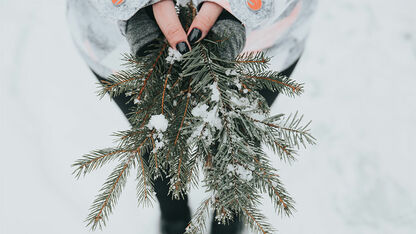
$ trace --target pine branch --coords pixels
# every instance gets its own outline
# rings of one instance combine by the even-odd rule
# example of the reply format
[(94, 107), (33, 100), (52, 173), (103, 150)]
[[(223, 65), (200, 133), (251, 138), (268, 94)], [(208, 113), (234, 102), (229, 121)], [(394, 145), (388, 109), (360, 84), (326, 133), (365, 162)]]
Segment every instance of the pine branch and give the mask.
[(265, 218), (258, 210), (254, 209), (242, 208), (242, 209), (244, 212), (246, 218), (246, 222), (249, 224), (252, 229), (253, 230), (258, 232), (259, 233), (267, 234), (270, 233), (274, 233), (275, 231), (268, 223), (264, 222)]
[(299, 95), (303, 93), (303, 84), (299, 84), (290, 78), (289, 77), (280, 75), (280, 73), (276, 72), (260, 72), (262, 73), (257, 73), (247, 74), (241, 77), (248, 79), (262, 80), (266, 82), (262, 83), (265, 88), (282, 93), (289, 96)]
[(129, 173), (129, 169), (133, 166), (133, 161), (134, 155), (127, 158), (120, 164), (115, 169), (110, 175), (107, 179), (102, 188), (100, 193), (94, 201), (90, 209), (90, 212), (86, 220), (88, 226), (91, 226), (91, 230), (95, 230), (97, 227), (101, 229), (105, 225), (108, 218), (108, 215), (112, 212), (113, 208), (116, 204), (120, 194), (126, 182), (126, 179)]
[[(92, 205), (87, 220), (92, 229), (103, 226), (117, 201), (131, 168), (138, 165), (136, 178), (138, 203), (144, 205), (151, 205), (154, 198), (153, 180), (165, 173), (172, 198), (179, 199), (187, 194), (192, 186), (198, 186), (198, 171), (202, 170), (203, 174), (202, 183), (208, 193), (213, 194), (200, 205), (185, 233), (202, 233), (205, 229), (205, 221), (209, 210), (214, 209), (217, 213), (216, 220), (222, 223), (226, 223), (237, 217), (243, 218), (253, 231), (264, 233), (271, 233), (275, 230), (257, 208), (260, 203), (261, 194), (266, 193), (271, 199), (277, 212), (281, 214), (291, 215), (294, 210), (294, 202), (285, 189), (275, 169), (271, 165), (269, 156), (261, 149), (261, 143), (272, 149), (282, 161), (294, 162), (298, 147), (315, 144), (316, 140), (311, 134), (309, 128), (310, 122), (304, 124), (297, 113), (287, 116), (282, 114), (270, 116), (270, 108), (259, 91), (263, 89), (275, 91), (293, 98), (303, 93), (303, 85), (277, 72), (268, 70), (270, 59), (262, 52), (245, 53), (229, 60), (220, 57), (218, 52), (223, 50), (230, 35), (220, 35), (208, 34), (206, 38), (193, 47), (191, 51), (177, 59), (165, 39), (157, 42), (145, 57), (124, 56), (126, 69), (111, 76), (103, 83), (100, 95), (108, 94), (112, 97), (119, 95), (129, 96), (134, 105), (129, 114), (129, 121), (132, 125), (131, 129), (112, 134), (117, 138), (117, 147), (94, 151), (74, 163), (74, 174), (77, 178), (94, 170), (113, 160), (120, 162), (107, 179)], [(195, 16), (196, 10), (191, 8), (180, 8), (180, 17), (187, 28), (192, 21), (188, 19)]]
[(264, 53), (260, 52), (246, 52), (244, 53), (239, 55), (235, 60), (237, 64), (236, 69), (241, 70), (243, 70), (240, 72), (249, 72), (267, 69), (269, 64), (270, 60), (269, 58), (265, 57)]
[(98, 150), (94, 151), (89, 154), (85, 155), (82, 159), (77, 160), (72, 166), (76, 168), (73, 173), (74, 174), (76, 178), (78, 178), (82, 175), (84, 176), (92, 171), (101, 167), (105, 164), (109, 162), (119, 158), (123, 158), (127, 155), (132, 152), (131, 150), (119, 149), (113, 149), (109, 148), (109, 149)]
[(138, 204), (143, 204), (144, 206), (148, 206), (152, 205), (152, 201), (154, 201), (153, 182), (149, 179), (147, 179), (149, 174), (149, 170), (147, 165), (144, 159), (143, 160), (143, 156), (146, 152), (145, 147), (145, 143), (150, 140), (148, 139), (151, 137), (147, 137), (138, 147), (136, 150), (137, 157), (136, 158), (137, 162), (140, 166), (138, 171), (137, 172), (136, 181), (138, 182), (137, 185), (137, 190)]
[(147, 84), (147, 82), (152, 75), (154, 70), (158, 63), (161, 57), (167, 46), (167, 44), (164, 44), (157, 57), (150, 70), (149, 70), (147, 75), (144, 81), (143, 80), (143, 84), (139, 91), (139, 93), (136, 99), (140, 101), (141, 98), (144, 90)]
[(192, 219), (186, 228), (185, 234), (203, 233), (206, 229), (206, 221), (209, 214), (209, 211), (212, 204), (212, 197), (205, 199), (197, 209)]

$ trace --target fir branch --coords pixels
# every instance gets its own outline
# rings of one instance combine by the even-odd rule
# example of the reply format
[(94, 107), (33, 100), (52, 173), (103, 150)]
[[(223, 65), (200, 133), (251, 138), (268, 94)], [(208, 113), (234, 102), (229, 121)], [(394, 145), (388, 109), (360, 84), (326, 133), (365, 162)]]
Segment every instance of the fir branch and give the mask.
[(267, 69), (270, 61), (270, 59), (266, 57), (265, 56), (263, 52), (246, 52), (237, 56), (236, 60), (235, 58), (235, 63), (237, 64), (236, 69), (245, 72), (249, 71), (247, 72), (262, 70)]
[(272, 128), (280, 130), (278, 134), (282, 135), (284, 139), (287, 139), (290, 145), (299, 146), (299, 143), (303, 145), (306, 149), (306, 143), (311, 144), (315, 144), (316, 139), (312, 136), (308, 127), (311, 122), (309, 122), (303, 126), (299, 125), (302, 121), (303, 116), (297, 119), (297, 112), (293, 115), (289, 115), (289, 117), (284, 120), (279, 124), (271, 123), (255, 119), (245, 114), (241, 114), (247, 118), (255, 122), (263, 124), (268, 126)]
[(181, 122), (181, 123), (178, 130), (175, 141), (174, 142), (175, 147), (177, 143), (180, 135), (181, 130), (183, 126), (185, 120), (189, 105), (189, 103), (191, 96), (191, 87), (190, 84), (187, 90), (187, 96), (185, 108)]
[(137, 192), (138, 204), (143, 204), (143, 206), (151, 206), (153, 201), (155, 200), (154, 195), (153, 187), (153, 183), (151, 179), (149, 177), (149, 171), (148, 166), (143, 158), (143, 155), (147, 152), (143, 150), (145, 142), (150, 138), (148, 136), (141, 144), (136, 151), (138, 163), (140, 165), (140, 169), (137, 171), (137, 175), (136, 178), (137, 184), (136, 188)]
[[(230, 60), (219, 57), (217, 52), (222, 50), (229, 35), (209, 35), (205, 39), (193, 46), (192, 50), (181, 57), (179, 62), (168, 58), (168, 44), (166, 40), (159, 41), (147, 56), (137, 58), (132, 55), (125, 55), (127, 69), (114, 74), (104, 81), (101, 96), (107, 93), (111, 96), (127, 94), (135, 104), (128, 116), (132, 126), (130, 130), (114, 133), (119, 142), (117, 147), (93, 152), (74, 163), (75, 169), (74, 174), (79, 177), (116, 159), (121, 162), (108, 177), (99, 194), (93, 203), (87, 220), (93, 229), (103, 226), (117, 201), (130, 169), (138, 164), (136, 177), (138, 204), (149, 205), (154, 198), (153, 181), (164, 172), (169, 179), (169, 192), (177, 199), (189, 192), (190, 186), (198, 186), (198, 169), (204, 172), (203, 185), (212, 196), (201, 204), (187, 229), (187, 233), (199, 233), (205, 231), (205, 220), (209, 210), (213, 208), (217, 213), (216, 220), (226, 224), (236, 215), (245, 220), (253, 230), (262, 233), (272, 233), (274, 230), (257, 208), (260, 203), (261, 194), (266, 193), (271, 198), (277, 212), (290, 215), (294, 209), (294, 202), (284, 188), (276, 171), (271, 165), (269, 157), (260, 147), (262, 143), (273, 150), (284, 161), (293, 162), (299, 145), (315, 144), (315, 138), (310, 134), (309, 123), (303, 125), (301, 117), (296, 114), (287, 116), (281, 115), (269, 116), (270, 108), (258, 91), (264, 89), (277, 92), (292, 97), (300, 95), (304, 86), (278, 72), (268, 70), (270, 59), (262, 52), (245, 53)], [(195, 17), (195, 8), (181, 8), (180, 18), (187, 14), (187, 19), (183, 21), (186, 27), (190, 17)], [(168, 127), (154, 126), (153, 119), (161, 116), (167, 121)]]
[(287, 195), (285, 190), (281, 185), (281, 183), (276, 174), (270, 174), (274, 170), (270, 169), (266, 170), (265, 167), (268, 163), (260, 163), (260, 162), (257, 158), (252, 156), (253, 160), (256, 162), (261, 173), (261, 174), (256, 170), (251, 171), (264, 179), (265, 181), (266, 179), (269, 189), (269, 194), (271, 198), (274, 198), (275, 202), (273, 202), (277, 211), (281, 214), (283, 210), (287, 216), (291, 215), (294, 209), (293, 200)]
[(73, 164), (72, 163), (72, 167), (76, 167), (76, 168), (73, 172), (73, 176), (74, 174), (76, 178), (78, 178), (82, 175), (84, 176), (92, 171), (101, 167), (105, 164), (109, 162), (118, 158), (121, 158), (126, 156), (126, 152), (127, 153), (133, 152), (131, 150), (119, 149), (108, 148), (108, 149), (97, 150), (83, 156), (83, 158), (78, 160)]
[(275, 231), (268, 223), (264, 222), (265, 218), (260, 212), (253, 208), (249, 209), (245, 208), (242, 208), (246, 217), (246, 220), (249, 224), (252, 229), (255, 230), (260, 233), (266, 234), (270, 233), (274, 233)]
[(112, 211), (118, 200), (120, 194), (126, 182), (126, 179), (129, 173), (129, 169), (133, 166), (133, 160), (134, 156), (130, 156), (117, 166), (107, 179), (102, 188), (101, 193), (97, 196), (92, 205), (90, 209), (90, 212), (86, 220), (88, 226), (91, 226), (91, 230), (95, 230), (98, 226), (101, 230), (104, 224), (105, 225), (109, 215)]
[(283, 93), (289, 96), (299, 95), (303, 93), (303, 84), (299, 84), (290, 78), (289, 77), (280, 75), (280, 73), (276, 72), (262, 72), (264, 73), (254, 74), (250, 74), (244, 75), (241, 77), (251, 79), (261, 80), (268, 81), (263, 84), (266, 88), (276, 91), (279, 91), (279, 93)]
[(162, 48), (163, 49), (160, 49), (159, 53), (155, 61), (152, 66), (148, 72), (148, 73), (144, 81), (143, 82), (143, 86), (140, 88), (139, 93), (136, 99), (140, 101), (141, 97), (146, 86), (147, 82), (153, 73), (153, 72), (157, 65), (161, 57), (167, 46), (167, 44), (164, 44)]
[(209, 211), (212, 204), (212, 197), (205, 199), (197, 209), (192, 218), (190, 222), (186, 228), (185, 234), (188, 234), (201, 233), (205, 232), (206, 226), (206, 221), (209, 214)]
[(163, 115), (164, 111), (164, 104), (165, 96), (168, 80), (170, 76), (173, 65), (173, 62), (169, 67), (165, 80), (164, 86), (163, 89), (162, 101), (161, 108), (161, 112)]

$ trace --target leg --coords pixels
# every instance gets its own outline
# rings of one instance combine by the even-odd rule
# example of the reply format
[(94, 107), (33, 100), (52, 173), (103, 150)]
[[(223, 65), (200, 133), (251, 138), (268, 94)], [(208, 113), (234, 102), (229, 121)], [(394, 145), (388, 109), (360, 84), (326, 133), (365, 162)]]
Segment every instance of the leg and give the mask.
[[(212, 224), (212, 228), (211, 233), (214, 234), (240, 234), (243, 228), (243, 223), (238, 217), (234, 217), (234, 222), (230, 222), (229, 225), (225, 225), (219, 224), (216, 222), (214, 218), (213, 217)], [(279, 93), (263, 89), (259, 91), (262, 96), (264, 96), (269, 106), (271, 106), (277, 97)], [(290, 67), (289, 67), (280, 73), (283, 75), (290, 77), (290, 76), (294, 70), (299, 60), (298, 58)], [(214, 217), (218, 214), (214, 213)]]
[[(185, 230), (186, 225), (187, 225), (191, 218), (191, 214), (188, 205), (188, 198), (186, 195), (183, 200), (172, 200), (170, 195), (168, 195), (169, 187), (168, 183), (169, 179), (163, 176), (163, 178), (159, 178), (154, 181), (154, 187), (156, 194), (157, 199), (159, 203), (161, 211), (162, 225), (162, 234), (179, 234), (179, 232), (183, 233)], [(128, 114), (135, 105), (131, 102), (126, 104), (129, 98), (124, 95), (120, 95), (113, 98), (113, 99), (124, 114), (128, 119)], [(93, 71), (94, 74), (101, 83), (103, 81), (107, 79), (101, 77)], [(150, 154), (146, 154), (144, 157), (145, 160), (148, 160)]]

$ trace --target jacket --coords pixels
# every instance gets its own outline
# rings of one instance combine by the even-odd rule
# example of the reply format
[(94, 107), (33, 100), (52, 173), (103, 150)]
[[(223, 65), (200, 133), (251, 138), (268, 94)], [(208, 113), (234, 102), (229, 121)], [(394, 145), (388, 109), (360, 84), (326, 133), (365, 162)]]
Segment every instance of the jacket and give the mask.
[[(310, 25), (311, 17), (316, 7), (317, 0), (208, 0), (218, 4), (231, 13), (245, 25), (247, 39), (243, 52), (264, 50), (268, 56), (272, 56), (273, 66), (279, 70), (284, 70), (299, 58), (304, 48)], [(128, 44), (124, 35), (127, 20), (142, 8), (155, 3), (161, 0), (67, 0), (67, 17), (71, 34), (76, 46), (89, 67), (100, 76), (105, 77), (121, 69), (121, 54), (130, 52)], [(178, 0), (177, 2), (185, 2), (192, 1), (196, 7), (206, 0)]]

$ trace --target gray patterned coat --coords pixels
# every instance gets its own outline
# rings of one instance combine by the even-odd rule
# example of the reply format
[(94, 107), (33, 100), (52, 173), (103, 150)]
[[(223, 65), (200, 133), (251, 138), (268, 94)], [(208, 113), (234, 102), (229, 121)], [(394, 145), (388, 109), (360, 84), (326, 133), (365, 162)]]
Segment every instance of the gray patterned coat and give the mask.
[[(252, 51), (267, 50), (268, 54), (274, 57), (272, 61), (274, 66), (281, 70), (291, 65), (302, 53), (307, 35), (311, 17), (316, 7), (316, 0), (208, 0), (218, 4), (235, 16), (245, 25), (247, 38), (246, 44), (243, 52)], [(89, 66), (98, 74), (105, 77), (116, 71), (120, 70), (121, 54), (129, 52), (129, 46), (124, 36), (125, 22), (141, 8), (155, 3), (161, 0), (67, 0), (67, 16), (71, 33), (75, 43), (81, 54)], [(177, 0), (181, 2), (192, 1), (196, 7), (205, 0)]]

